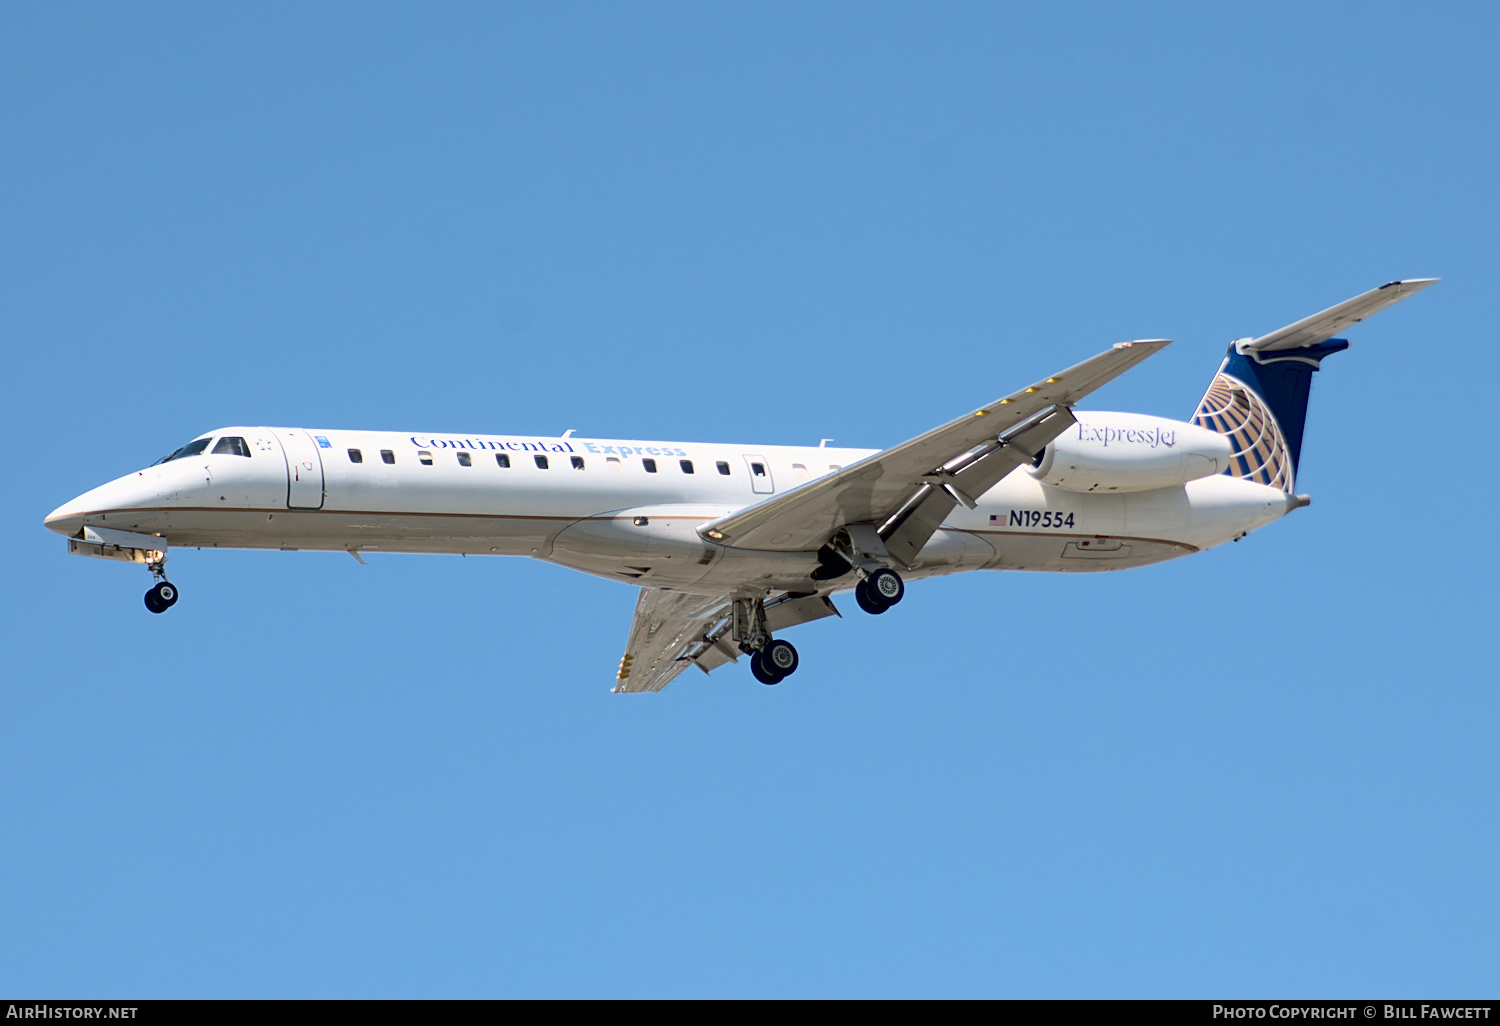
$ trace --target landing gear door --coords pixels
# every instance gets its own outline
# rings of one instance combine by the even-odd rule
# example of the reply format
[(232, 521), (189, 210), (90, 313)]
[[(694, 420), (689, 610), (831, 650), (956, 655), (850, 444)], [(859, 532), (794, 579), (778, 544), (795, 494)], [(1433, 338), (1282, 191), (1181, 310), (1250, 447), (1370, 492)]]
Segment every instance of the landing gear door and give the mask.
[(744, 457), (754, 492), (762, 494), (770, 494), (774, 492), (774, 484), (770, 464), (763, 456), (745, 453)]
[(322, 462), (318, 444), (308, 432), (297, 429), (275, 429), (273, 433), (281, 445), (287, 466), (287, 509), (320, 509), (324, 502), (324, 478)]

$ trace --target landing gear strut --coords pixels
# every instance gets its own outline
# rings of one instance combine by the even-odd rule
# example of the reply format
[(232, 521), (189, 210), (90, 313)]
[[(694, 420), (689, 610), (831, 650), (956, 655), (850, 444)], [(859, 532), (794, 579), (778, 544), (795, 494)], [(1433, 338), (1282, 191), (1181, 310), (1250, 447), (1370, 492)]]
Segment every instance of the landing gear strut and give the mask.
[(732, 639), (742, 652), (750, 654), (750, 666), (753, 677), (764, 684), (775, 685), (798, 669), (799, 658), (795, 648), (789, 642), (772, 638), (766, 624), (763, 598), (737, 598), (733, 600)]
[(144, 596), (144, 602), (149, 611), (158, 614), (164, 612), (178, 601), (179, 595), (177, 588), (166, 579), (164, 570), (165, 556), (163, 559), (146, 564), (157, 582)]

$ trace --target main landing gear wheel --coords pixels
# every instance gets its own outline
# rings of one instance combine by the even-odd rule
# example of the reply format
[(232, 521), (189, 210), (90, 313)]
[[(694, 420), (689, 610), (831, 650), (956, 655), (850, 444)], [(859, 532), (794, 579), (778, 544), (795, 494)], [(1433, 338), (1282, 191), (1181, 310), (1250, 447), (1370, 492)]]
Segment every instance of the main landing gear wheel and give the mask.
[(163, 580), (145, 593), (144, 602), (150, 612), (160, 614), (173, 605), (178, 601), (179, 594), (175, 586)]
[(762, 665), (783, 679), (795, 672), (799, 664), (798, 652), (790, 643), (783, 640), (771, 640), (761, 652)]
[(854, 590), (856, 601), (860, 608), (868, 614), (877, 615), (885, 612), (888, 607), (872, 598), (867, 587), (867, 581), (860, 580), (856, 585)]
[(752, 675), (763, 684), (774, 685), (794, 673), (799, 666), (799, 658), (794, 646), (784, 640), (772, 640), (763, 648), (751, 654), (750, 665)]
[(896, 572), (887, 568), (882, 568), (869, 575), (866, 582), (869, 594), (882, 604), (888, 608), (899, 603), (904, 596), (904, 582)]
[(855, 588), (856, 601), (862, 610), (871, 614), (881, 614), (904, 598), (904, 583), (897, 573), (887, 568), (883, 568), (876, 571), (857, 584)]

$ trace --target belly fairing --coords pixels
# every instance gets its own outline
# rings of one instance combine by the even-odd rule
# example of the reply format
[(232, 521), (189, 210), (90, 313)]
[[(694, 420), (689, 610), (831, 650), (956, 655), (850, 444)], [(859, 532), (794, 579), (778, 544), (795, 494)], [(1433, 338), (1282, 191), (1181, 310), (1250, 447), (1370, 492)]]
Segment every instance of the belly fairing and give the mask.
[(662, 504), (619, 509), (577, 520), (563, 528), (552, 541), (549, 560), (587, 572), (649, 583), (688, 585), (702, 578), (723, 550), (702, 540), (695, 531), (699, 525), (727, 514), (735, 507), (712, 504)]

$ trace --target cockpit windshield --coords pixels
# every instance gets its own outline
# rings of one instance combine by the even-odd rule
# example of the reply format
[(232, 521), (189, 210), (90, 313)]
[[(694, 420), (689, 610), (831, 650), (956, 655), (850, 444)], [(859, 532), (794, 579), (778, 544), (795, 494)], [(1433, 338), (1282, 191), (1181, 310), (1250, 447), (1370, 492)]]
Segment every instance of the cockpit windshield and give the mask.
[(156, 461), (153, 465), (158, 465), (178, 459), (202, 454), (208, 447), (212, 441), (212, 437), (195, 440)]

